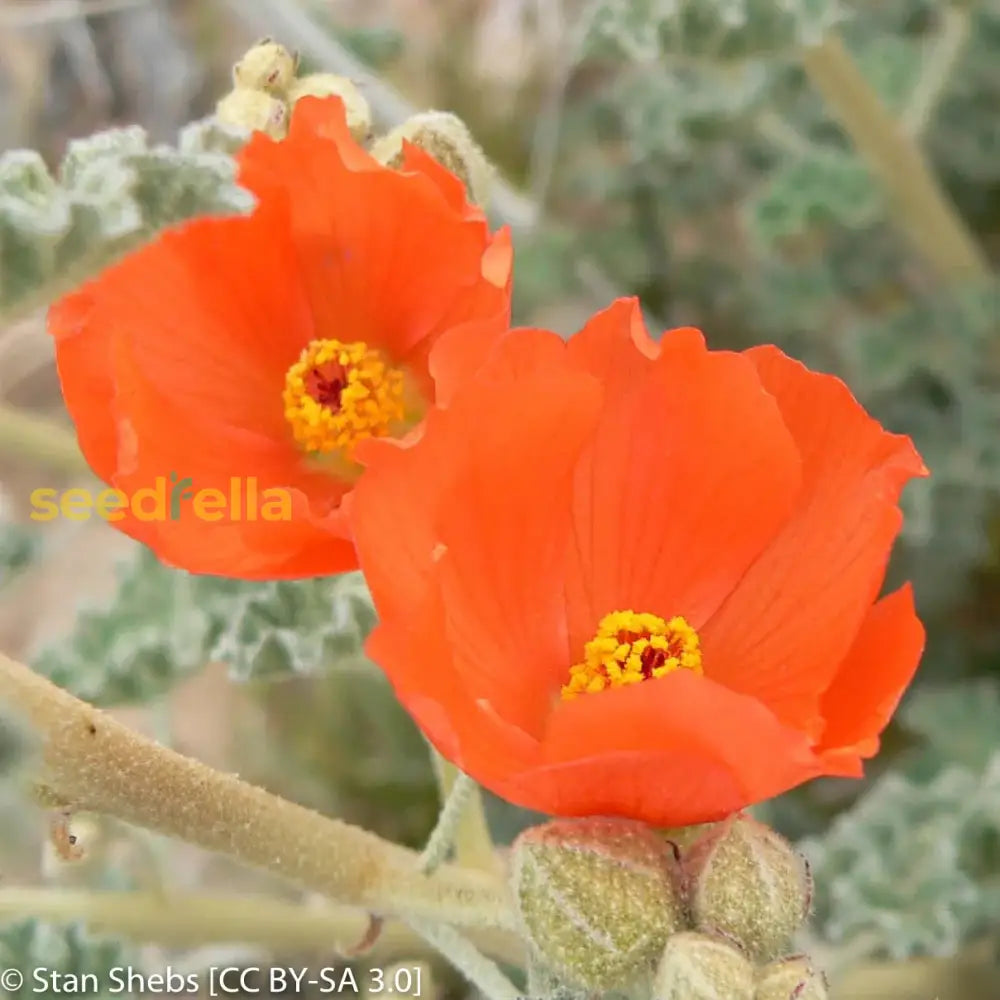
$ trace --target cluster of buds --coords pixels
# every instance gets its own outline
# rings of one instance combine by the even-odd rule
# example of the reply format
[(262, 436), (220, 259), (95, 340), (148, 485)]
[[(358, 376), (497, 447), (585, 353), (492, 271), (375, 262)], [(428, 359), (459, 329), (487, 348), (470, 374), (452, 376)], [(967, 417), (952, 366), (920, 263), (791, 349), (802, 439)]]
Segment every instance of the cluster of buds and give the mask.
[(786, 956), (789, 943), (810, 912), (812, 885), (806, 860), (773, 830), (743, 814), (704, 828), (684, 849), (665, 834), (633, 821), (604, 818), (554, 821), (524, 832), (511, 847), (512, 892), (535, 966), (575, 991), (631, 991), (637, 988), (654, 1000), (828, 1000), (826, 981), (805, 956)]
[(371, 110), (355, 83), (348, 78), (330, 73), (315, 73), (298, 76), (299, 56), (268, 37), (251, 48), (233, 68), (233, 89), (216, 103), (216, 117), (224, 124), (250, 132), (261, 131), (278, 140), (286, 136), (294, 104), (305, 97), (339, 97), (344, 103), (348, 126), (355, 140), (368, 148), (375, 159), (392, 169), (401, 168), (404, 158), (404, 142), (419, 147), (464, 182), (472, 203), (486, 205), (494, 169), (462, 120), (452, 113), (432, 110), (418, 113), (380, 138), (373, 139)]
[(251, 131), (262, 131), (274, 138), (282, 138), (286, 135), (292, 109), (297, 102), (307, 96), (339, 96), (345, 104), (350, 132), (360, 142), (367, 141), (371, 135), (372, 120), (368, 104), (352, 81), (345, 77), (327, 73), (315, 73), (298, 76), (299, 56), (268, 37), (251, 47), (233, 68), (233, 89), (216, 104), (216, 117), (225, 124)]

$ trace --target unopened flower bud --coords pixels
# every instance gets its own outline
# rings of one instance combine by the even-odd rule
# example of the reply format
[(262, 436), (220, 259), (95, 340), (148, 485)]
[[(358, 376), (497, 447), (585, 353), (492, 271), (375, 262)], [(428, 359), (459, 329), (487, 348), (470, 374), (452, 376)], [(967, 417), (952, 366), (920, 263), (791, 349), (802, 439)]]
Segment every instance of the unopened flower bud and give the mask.
[(265, 38), (250, 49), (233, 68), (233, 79), (235, 88), (263, 91), (280, 96), (284, 95), (294, 80), (298, 62), (298, 56), (269, 38)]
[(235, 89), (218, 101), (216, 108), (216, 117), (221, 123), (250, 131), (261, 131), (276, 139), (284, 138), (287, 133), (288, 119), (288, 108), (283, 101), (262, 91)]
[(723, 939), (696, 932), (684, 932), (673, 936), (667, 942), (655, 975), (652, 994), (653, 1000), (754, 1000), (754, 969), (747, 957), (734, 945)]
[(320, 97), (337, 96), (341, 98), (345, 106), (348, 127), (353, 137), (359, 142), (367, 141), (371, 136), (372, 122), (371, 112), (367, 102), (355, 84), (348, 78), (330, 73), (312, 73), (294, 80), (288, 91), (288, 100), (293, 106), (298, 100), (309, 96)]
[(807, 956), (794, 956), (776, 961), (762, 967), (757, 972), (757, 982), (754, 1000), (828, 1000), (828, 988), (824, 975), (814, 968)]
[(739, 815), (716, 825), (700, 837), (684, 856), (692, 918), (697, 929), (735, 939), (755, 961), (769, 961), (782, 952), (809, 912), (812, 884), (806, 860), (790, 844), (767, 826), (747, 816)]
[(685, 922), (676, 859), (672, 845), (651, 829), (638, 822), (621, 819), (594, 818), (556, 820), (522, 833), (511, 850), (513, 896), (527, 938), (540, 960), (567, 984), (593, 990), (618, 989), (648, 979), (669, 935), (683, 927)]
[(404, 140), (422, 149), (464, 182), (472, 203), (486, 205), (493, 176), (493, 170), (484, 153), (460, 118), (448, 112), (430, 111), (415, 115), (377, 141), (370, 151), (376, 160), (395, 169), (402, 165)]

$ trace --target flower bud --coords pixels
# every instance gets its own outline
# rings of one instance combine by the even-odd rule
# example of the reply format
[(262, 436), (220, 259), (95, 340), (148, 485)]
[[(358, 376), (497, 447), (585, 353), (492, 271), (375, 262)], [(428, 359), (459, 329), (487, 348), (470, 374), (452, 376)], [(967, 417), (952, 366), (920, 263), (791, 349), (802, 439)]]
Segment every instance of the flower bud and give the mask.
[(771, 963), (758, 969), (756, 990), (753, 1000), (828, 1000), (828, 988), (824, 975), (819, 971), (814, 969), (808, 957), (800, 955), (782, 959)]
[(369, 105), (356, 86), (350, 79), (330, 73), (313, 73), (294, 80), (288, 91), (288, 100), (293, 106), (298, 100), (308, 96), (320, 97), (337, 96), (341, 98), (345, 106), (348, 127), (353, 137), (359, 142), (365, 142), (370, 138), (372, 126), (372, 118)]
[(809, 912), (812, 884), (806, 860), (791, 845), (767, 826), (745, 815), (739, 815), (716, 825), (694, 843), (684, 858), (692, 917), (697, 930), (729, 937), (738, 942), (755, 961), (767, 961), (781, 953)]
[(438, 111), (430, 111), (417, 114), (381, 138), (372, 146), (371, 154), (380, 162), (393, 168), (399, 168), (403, 161), (403, 141), (407, 141), (419, 147), (463, 181), (472, 202), (481, 206), (486, 204), (493, 175), (493, 170), (480, 146), (475, 142), (465, 124), (454, 114)]
[(288, 117), (288, 109), (285, 103), (279, 99), (261, 91), (236, 89), (219, 100), (216, 107), (216, 117), (221, 123), (250, 131), (261, 131), (276, 139), (284, 138), (287, 133)]
[(754, 1000), (754, 969), (747, 957), (734, 945), (720, 938), (696, 932), (684, 932), (673, 936), (667, 942), (655, 975), (652, 994), (653, 1000)]
[(233, 79), (235, 88), (263, 91), (280, 96), (284, 95), (294, 80), (298, 62), (298, 56), (269, 38), (265, 38), (250, 49), (233, 68)]
[(685, 925), (676, 858), (671, 844), (645, 825), (625, 819), (594, 818), (557, 820), (523, 832), (514, 843), (511, 851), (513, 896), (525, 934), (539, 959), (568, 985), (597, 990), (624, 988), (649, 977), (669, 935)]

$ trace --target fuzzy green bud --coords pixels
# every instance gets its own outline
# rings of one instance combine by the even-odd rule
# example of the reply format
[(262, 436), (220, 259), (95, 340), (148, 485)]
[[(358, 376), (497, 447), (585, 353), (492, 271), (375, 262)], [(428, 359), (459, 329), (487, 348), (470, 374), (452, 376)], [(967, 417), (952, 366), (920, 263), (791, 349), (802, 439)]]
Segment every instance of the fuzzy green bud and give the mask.
[(652, 994), (653, 1000), (754, 1000), (754, 968), (743, 952), (733, 944), (720, 938), (696, 932), (684, 932), (673, 936), (667, 942), (655, 975)]
[(403, 160), (403, 142), (407, 141), (425, 151), (439, 163), (462, 180), (473, 203), (484, 206), (487, 202), (493, 178), (493, 169), (480, 146), (476, 143), (464, 122), (454, 114), (438, 111), (428, 111), (417, 114), (375, 142), (371, 150), (372, 155), (382, 163), (393, 168), (401, 167)]
[(298, 56), (270, 38), (264, 38), (250, 49), (233, 68), (233, 82), (235, 88), (262, 91), (283, 97), (294, 80), (298, 64)]
[(828, 988), (824, 975), (814, 968), (808, 957), (800, 955), (786, 958), (770, 963), (758, 969), (754, 1000), (829, 1000)]
[(686, 925), (677, 862), (673, 846), (653, 830), (640, 823), (622, 818), (560, 819), (526, 831), (512, 844), (511, 855), (513, 897), (526, 936), (539, 960), (567, 984), (593, 990), (623, 989), (634, 983), (647, 982), (669, 935)]
[(216, 108), (216, 117), (219, 122), (225, 125), (248, 131), (260, 131), (276, 139), (284, 138), (287, 132), (289, 114), (287, 105), (280, 99), (262, 91), (236, 88), (218, 101)]
[(734, 939), (755, 961), (768, 961), (784, 951), (792, 934), (800, 927), (808, 914), (812, 895), (812, 881), (806, 861), (790, 844), (767, 826), (745, 815), (738, 815), (716, 825), (701, 836), (683, 856), (692, 916), (696, 929)]
[(354, 138), (359, 142), (365, 142), (371, 137), (372, 119), (370, 107), (355, 84), (348, 78), (330, 73), (312, 73), (304, 76), (293, 81), (288, 91), (288, 99), (293, 108), (295, 103), (305, 97), (322, 97), (335, 96), (340, 97), (345, 106), (348, 128)]

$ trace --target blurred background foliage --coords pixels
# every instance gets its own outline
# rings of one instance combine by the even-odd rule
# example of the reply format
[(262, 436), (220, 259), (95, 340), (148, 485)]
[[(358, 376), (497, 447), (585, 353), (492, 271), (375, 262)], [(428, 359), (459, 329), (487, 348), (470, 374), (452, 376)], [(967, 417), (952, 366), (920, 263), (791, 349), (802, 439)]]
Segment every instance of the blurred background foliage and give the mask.
[[(616, 295), (639, 295), (654, 329), (698, 325), (717, 349), (775, 343), (814, 368), (837, 373), (891, 430), (913, 435), (933, 475), (907, 489), (905, 533), (889, 570), (890, 585), (912, 578), (929, 639), (923, 667), (864, 782), (819, 781), (756, 810), (802, 844), (817, 869), (817, 901), (811, 949), (844, 975), (834, 983), (837, 1000), (996, 1000), (1000, 992), (1000, 292), (1000, 3), (994, 0), (529, 0), (257, 0), (251, 5), (215, 0), (0, 0), (0, 152), (29, 146), (55, 166), (71, 140), (112, 125), (141, 124), (153, 141), (172, 140), (186, 123), (208, 114), (228, 86), (231, 63), (265, 30), (302, 51), (304, 68), (340, 71), (354, 57), (394, 92), (365, 88), (383, 128), (397, 123), (400, 94), (415, 108), (448, 108), (463, 117), (509, 184), (496, 199), (497, 220), (514, 226), (516, 319), (569, 333)], [(360, 649), (374, 613), (357, 576), (293, 584), (242, 584), (173, 572), (102, 525), (30, 523), (29, 490), (86, 481), (75, 463), (0, 435), (0, 647), (24, 658), (65, 686), (188, 752), (238, 771), (290, 797), (416, 846), (434, 825), (437, 787), (421, 737)], [(888, 185), (834, 119), (803, 66), (802, 49), (837, 30), (867, 80), (919, 149), (990, 265), (960, 281), (913, 247)], [(130, 833), (103, 831), (107, 849), (81, 875), (38, 855), (32, 824), (12, 797), (0, 796), (0, 863), (20, 879), (106, 885), (149, 860)], [(56, 376), (40, 316), (0, 329), (0, 398), (8, 408), (63, 421)], [(247, 875), (183, 853), (168, 868), (190, 882), (245, 882)], [(29, 955), (53, 930), (19, 922), (0, 935), (0, 948)], [(494, 830), (505, 842), (534, 818), (490, 800)], [(87, 967), (85, 938), (72, 929), (58, 939), (72, 962)]]

